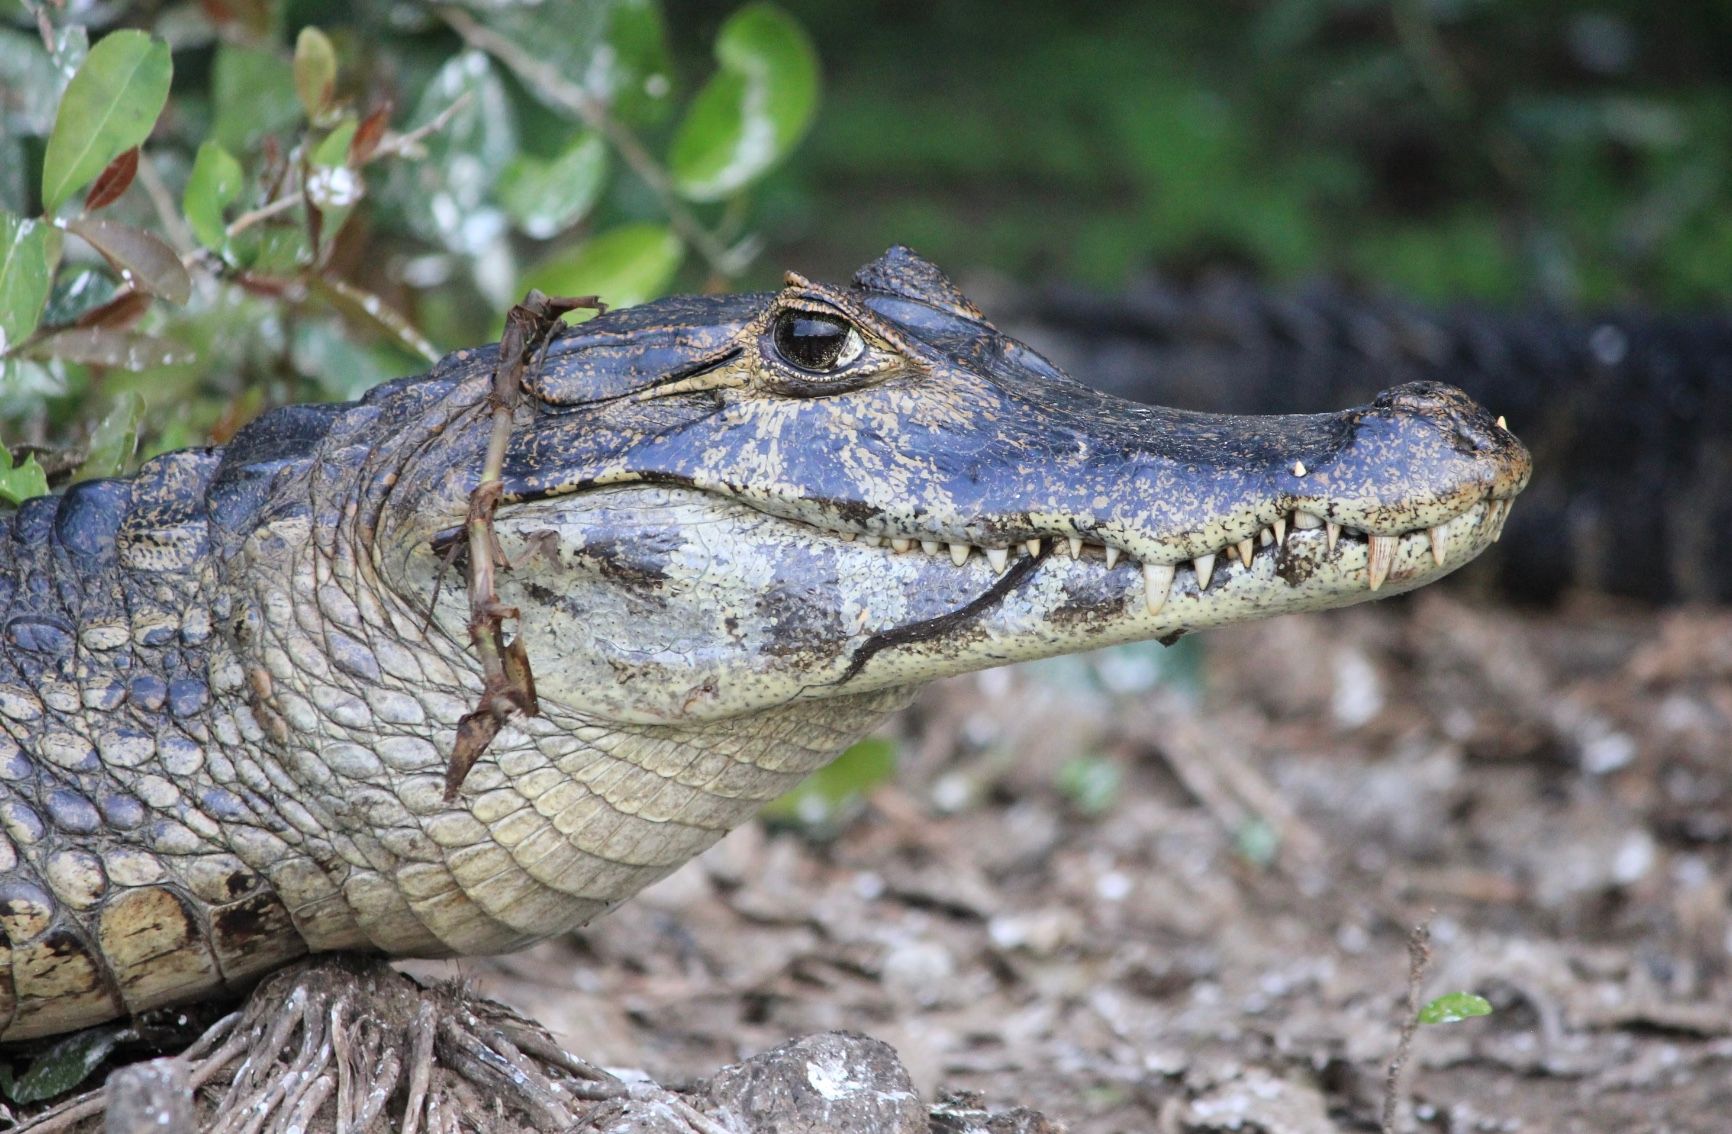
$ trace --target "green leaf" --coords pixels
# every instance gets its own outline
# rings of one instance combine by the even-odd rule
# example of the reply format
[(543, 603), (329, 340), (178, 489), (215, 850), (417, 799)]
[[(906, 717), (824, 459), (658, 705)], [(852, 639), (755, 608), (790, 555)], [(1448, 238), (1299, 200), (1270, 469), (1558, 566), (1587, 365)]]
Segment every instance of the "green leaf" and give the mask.
[(136, 371), (194, 361), (195, 355), (171, 342), (143, 334), (103, 327), (74, 327), (46, 336), (29, 351), (34, 357), (51, 358), (121, 370)]
[(238, 197), (244, 182), (244, 175), (240, 164), (219, 142), (212, 140), (200, 145), (183, 195), (183, 211), (194, 234), (203, 246), (212, 251), (221, 252), (227, 243), (224, 209)]
[(125, 471), (137, 450), (140, 424), (145, 409), (142, 397), (136, 391), (124, 391), (115, 397), (113, 405), (92, 430), (86, 458), (73, 477), (79, 481), (117, 475)]
[(1069, 760), (1057, 771), (1056, 784), (1060, 791), (1078, 810), (1087, 815), (1099, 815), (1112, 808), (1120, 796), (1122, 787), (1122, 771), (1117, 763), (1108, 759), (1092, 756), (1079, 756)]
[(12, 348), (35, 330), (48, 295), (59, 246), (53, 227), (47, 223), (0, 212), (0, 353)]
[(521, 293), (535, 287), (550, 295), (596, 295), (613, 308), (633, 305), (659, 296), (671, 280), (683, 258), (684, 248), (679, 238), (667, 227), (646, 222), (615, 227), (565, 252), (555, 254), (531, 268), (517, 291)]
[(606, 180), (608, 153), (601, 136), (585, 130), (556, 158), (546, 162), (523, 154), (507, 165), (499, 186), (499, 199), (518, 228), (535, 239), (548, 239), (583, 217), (594, 205)]
[(494, 189), (503, 170), (519, 152), (516, 117), (508, 93), (490, 60), (479, 52), (465, 51), (447, 61), (428, 84), (409, 120), (413, 129), (429, 123), (459, 100), (464, 100), (445, 124), (422, 143), (427, 154), (421, 161), (394, 163), (388, 183), (390, 196), (399, 205), (413, 232), (451, 251), (473, 256), (499, 251), (507, 220), (494, 201)]
[(306, 26), (298, 34), (292, 68), (293, 78), (297, 96), (309, 120), (318, 121), (332, 103), (337, 69), (336, 53), (328, 37), (318, 27)]
[(50, 214), (108, 165), (118, 154), (144, 143), (167, 101), (173, 66), (168, 46), (139, 31), (125, 30), (110, 34), (95, 45), (65, 91), (44, 156), (42, 189), (45, 211)]
[[(26, 1072), (7, 1088), (8, 1097), (15, 1103), (26, 1104), (53, 1098), (79, 1085), (104, 1061), (118, 1042), (123, 1028), (110, 1026), (75, 1032), (60, 1039), (36, 1058)], [(32, 455), (20, 469), (36, 467), (37, 475), (41, 472)], [(0, 479), (0, 496), (12, 498), (4, 482)], [(41, 491), (46, 492), (45, 479)]]
[(762, 813), (767, 821), (815, 829), (834, 827), (839, 819), (851, 811), (869, 791), (893, 778), (897, 763), (897, 750), (893, 741), (883, 737), (869, 737), (856, 743), (835, 760), (814, 773), (788, 793), (766, 806)]
[(753, 3), (735, 13), (723, 25), (714, 48), (721, 68), (693, 100), (674, 138), (668, 164), (677, 189), (688, 198), (699, 201), (721, 200), (739, 191), (784, 159), (807, 130), (817, 107), (819, 67), (816, 54), (802, 27), (782, 10), (767, 3)]
[(1472, 993), (1458, 992), (1436, 997), (1421, 1008), (1418, 1018), (1420, 1024), (1427, 1025), (1454, 1023), (1470, 1018), (1486, 1016), (1492, 1013), (1494, 1007), (1485, 999)]
[(214, 112), (211, 137), (233, 153), (244, 152), (265, 135), (289, 129), (302, 118), (296, 93), (292, 65), (270, 52), (223, 43), (217, 47), (211, 78), (211, 101)]
[(359, 124), (354, 115), (346, 115), (314, 149), (312, 159), (314, 165), (329, 168), (343, 167), (347, 165), (349, 149)]

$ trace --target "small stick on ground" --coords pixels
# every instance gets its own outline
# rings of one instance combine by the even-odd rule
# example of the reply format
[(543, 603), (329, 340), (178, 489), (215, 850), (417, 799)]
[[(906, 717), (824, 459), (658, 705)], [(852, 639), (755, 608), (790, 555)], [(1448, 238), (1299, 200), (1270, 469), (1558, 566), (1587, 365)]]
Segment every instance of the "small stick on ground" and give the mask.
[(468, 631), (483, 670), (483, 690), (477, 707), (460, 720), (446, 779), (445, 800), (454, 800), (469, 771), (513, 712), (538, 715), (532, 670), (520, 636), (506, 641), (503, 624), (519, 615), (517, 609), (500, 603), (495, 585), (495, 567), (503, 562), (492, 519), (503, 488), (503, 468), (526, 371), (537, 370), (564, 314), (584, 307), (604, 312), (605, 306), (595, 297), (549, 297), (534, 289), (508, 313), (489, 396), (493, 423), (480, 480), (471, 494), (467, 518), (470, 618)]
[(1397, 1134), (1397, 1118), (1404, 1092), (1403, 1077), (1411, 1051), (1412, 1041), (1419, 1025), (1421, 987), (1432, 956), (1430, 945), (1431, 921), (1435, 914), (1433, 909), (1411, 932), (1407, 944), (1409, 967), (1407, 982), (1406, 1011), (1395, 1051), (1387, 1068), (1380, 1129), (1383, 1134)]

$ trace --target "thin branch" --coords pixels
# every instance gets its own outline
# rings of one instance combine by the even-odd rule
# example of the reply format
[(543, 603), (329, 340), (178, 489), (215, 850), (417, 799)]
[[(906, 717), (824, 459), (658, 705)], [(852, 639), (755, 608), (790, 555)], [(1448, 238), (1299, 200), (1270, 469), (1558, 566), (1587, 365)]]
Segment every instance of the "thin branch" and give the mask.
[(476, 22), (467, 12), (456, 8), (440, 8), (439, 15), (471, 46), (500, 60), (531, 87), (577, 115), (590, 128), (603, 135), (633, 171), (652, 190), (675, 230), (698, 251), (714, 272), (728, 280), (736, 276), (755, 250), (755, 241), (747, 240), (730, 248), (701, 223), (676, 192), (666, 172), (632, 132), (613, 117), (601, 103), (554, 68), (528, 54), (506, 38)]
[(1398, 1115), (1405, 1094), (1403, 1079), (1414, 1036), (1419, 1025), (1421, 987), (1432, 956), (1430, 946), (1431, 918), (1435, 916), (1435, 910), (1428, 913), (1425, 919), (1412, 930), (1407, 943), (1409, 970), (1407, 979), (1406, 1012), (1400, 1032), (1396, 1049), (1387, 1068), (1380, 1129), (1383, 1134), (1396, 1134)]

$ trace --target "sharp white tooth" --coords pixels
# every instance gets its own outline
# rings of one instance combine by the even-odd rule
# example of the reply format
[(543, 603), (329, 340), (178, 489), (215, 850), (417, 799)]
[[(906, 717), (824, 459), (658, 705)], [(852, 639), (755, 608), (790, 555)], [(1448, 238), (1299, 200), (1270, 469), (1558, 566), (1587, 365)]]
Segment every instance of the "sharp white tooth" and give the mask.
[(912, 550), (916, 542), (911, 539), (898, 537), (890, 540), (891, 548), (898, 554), (906, 553)]
[(944, 545), (939, 541), (931, 540), (923, 540), (919, 542), (923, 551), (928, 554), (937, 554)]
[(1496, 424), (1499, 429), (1507, 431), (1508, 427), (1504, 416), (1500, 415), (1496, 420)]
[(1265, 527), (1260, 530), (1258, 538), (1259, 542), (1259, 546), (1265, 547), (1273, 545), (1276, 541), (1276, 537), (1273, 531), (1269, 527)]
[(1287, 526), (1287, 517), (1283, 515), (1274, 520), (1272, 529), (1274, 541), (1278, 544), (1284, 544), (1286, 536)]
[(1304, 477), (1307, 473), (1306, 467), (1302, 461), (1296, 460), (1292, 467), (1292, 472), (1295, 477)]
[(838, 537), (845, 542), (853, 542), (856, 538), (856, 533), (847, 531), (837, 533)]
[(1037, 557), (1041, 554), (1042, 540), (1039, 538), (1026, 540), (1024, 545), (1025, 549), (1031, 557)]
[(1370, 590), (1377, 591), (1386, 579), (1398, 549), (1400, 536), (1396, 535), (1383, 535), (1369, 534), (1368, 569)]
[(1445, 538), (1444, 525), (1439, 525), (1428, 528), (1428, 535), (1432, 556), (1437, 566), (1443, 566), (1445, 559)]
[(1108, 544), (1105, 548), (1105, 554), (1106, 566), (1108, 570), (1113, 569), (1121, 553), (1119, 549)]
[(1216, 557), (1215, 552), (1206, 555), (1197, 557), (1191, 562), (1197, 578), (1199, 591), (1206, 589), (1212, 576)]
[(1240, 560), (1246, 567), (1251, 566), (1256, 544), (1252, 539), (1248, 538), (1240, 541), (1237, 546)]
[(1009, 548), (987, 548), (983, 551), (993, 570), (1000, 572), (1004, 571), (1008, 565), (1009, 555)]
[(965, 564), (973, 547), (965, 543), (949, 543), (949, 550), (950, 557), (955, 565), (959, 567)]
[(1294, 514), (1294, 525), (1296, 529), (1307, 530), (1322, 528), (1326, 522), (1321, 516), (1304, 510), (1297, 510)]
[(883, 541), (881, 537), (874, 535), (862, 535), (859, 541), (869, 546), (876, 547), (882, 546)]
[(1081, 559), (1084, 543), (1080, 538), (1072, 536), (1067, 538), (1071, 558), (1076, 559)]
[(1142, 569), (1145, 586), (1145, 601), (1150, 614), (1158, 614), (1163, 607), (1169, 596), (1176, 569), (1174, 565), (1144, 563)]
[(1340, 536), (1341, 526), (1333, 521), (1325, 521), (1328, 550), (1334, 551)]

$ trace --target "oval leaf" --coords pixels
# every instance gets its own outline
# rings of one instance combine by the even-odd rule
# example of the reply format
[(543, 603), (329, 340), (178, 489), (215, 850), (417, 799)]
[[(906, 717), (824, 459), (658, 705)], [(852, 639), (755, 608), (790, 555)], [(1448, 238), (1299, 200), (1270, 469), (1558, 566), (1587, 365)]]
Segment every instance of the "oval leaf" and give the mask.
[(712, 202), (732, 195), (774, 167), (792, 150), (811, 122), (817, 105), (819, 65), (812, 43), (798, 23), (774, 5), (759, 3), (744, 7), (725, 22), (717, 38), (716, 53), (721, 69), (693, 100), (673, 141), (669, 164), (676, 187), (689, 199)]
[(1472, 993), (1458, 992), (1444, 995), (1431, 1000), (1420, 1010), (1418, 1019), (1421, 1024), (1429, 1025), (1459, 1022), (1466, 1019), (1489, 1015), (1493, 1010), (1492, 1005), (1485, 999)]
[[(0, 446), (0, 501), (16, 505), (27, 499), (46, 494), (48, 490), (46, 473), (33, 453), (14, 466), (11, 454), (6, 448)], [(1, 369), (10, 364), (0, 364)]]
[(680, 239), (665, 226), (643, 223), (619, 226), (597, 236), (571, 250), (543, 260), (529, 271), (518, 289), (520, 293), (534, 287), (549, 295), (596, 295), (611, 307), (630, 306), (656, 297), (664, 291), (682, 261), (684, 249)]
[[(107, 1057), (119, 1040), (122, 1029), (116, 1026), (74, 1032), (57, 1040), (37, 1057), (26, 1072), (9, 1088), (8, 1095), (16, 1103), (30, 1103), (45, 1100), (66, 1092), (83, 1082)], [(35, 464), (33, 456), (26, 462), (26, 466)]]
[(310, 120), (318, 121), (331, 104), (334, 92), (337, 67), (335, 51), (328, 37), (318, 27), (306, 26), (298, 34), (293, 64), (293, 76), (296, 92), (301, 104)]
[[(91, 431), (85, 460), (73, 476), (74, 481), (119, 475), (127, 469), (137, 450), (140, 423), (144, 415), (144, 401), (136, 391), (127, 390), (117, 395), (112, 406)], [(174, 361), (190, 361), (190, 357), (165, 343), (161, 343), (174, 357), (160, 364), (170, 364)]]
[(67, 228), (84, 239), (99, 251), (116, 269), (129, 276), (140, 289), (175, 304), (184, 304), (190, 296), (191, 279), (173, 249), (153, 234), (131, 226), (98, 218), (85, 217), (68, 222)]
[(212, 251), (221, 251), (227, 242), (226, 225), (222, 211), (240, 194), (244, 177), (241, 166), (221, 144), (213, 140), (204, 142), (199, 148), (183, 195), (183, 212), (194, 234), (201, 244)]
[(49, 292), (55, 260), (52, 226), (40, 221), (0, 213), (0, 352), (7, 350), (30, 335), (35, 330)]
[(194, 355), (175, 344), (150, 336), (102, 327), (74, 327), (40, 339), (30, 352), (34, 356), (59, 358), (73, 362), (132, 371), (194, 361)]
[(46, 212), (50, 214), (122, 152), (141, 144), (148, 136), (167, 99), (173, 70), (169, 47), (139, 31), (125, 30), (110, 34), (95, 45), (65, 91), (44, 156), (42, 192)]
[(125, 151), (108, 164), (97, 178), (85, 198), (84, 207), (87, 212), (94, 212), (111, 204), (124, 194), (136, 175), (140, 150), (135, 146)]
[(585, 131), (555, 159), (544, 162), (524, 155), (514, 159), (504, 172), (499, 188), (500, 200), (518, 228), (535, 239), (548, 239), (580, 219), (595, 204), (607, 175), (607, 148), (600, 135)]

